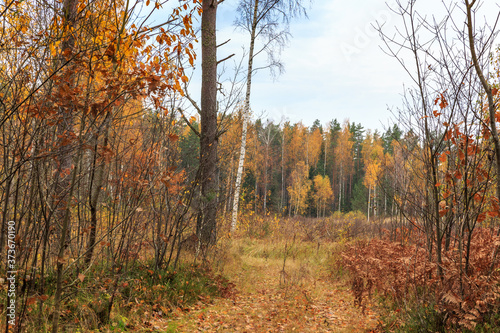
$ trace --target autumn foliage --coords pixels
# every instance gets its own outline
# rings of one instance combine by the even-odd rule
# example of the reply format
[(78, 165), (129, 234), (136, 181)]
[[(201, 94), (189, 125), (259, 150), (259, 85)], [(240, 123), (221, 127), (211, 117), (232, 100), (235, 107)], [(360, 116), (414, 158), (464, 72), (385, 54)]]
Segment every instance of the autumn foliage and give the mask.
[(500, 305), (500, 276), (498, 272), (500, 264), (493, 261), (492, 256), (500, 241), (495, 231), (487, 228), (481, 228), (473, 235), (470, 252), (470, 268), (468, 272), (463, 272), (463, 262), (465, 254), (460, 252), (457, 243), (443, 254), (443, 268), (445, 275), (441, 279), (437, 274), (435, 258), (425, 248), (424, 235), (415, 232), (412, 236), (413, 242), (394, 242), (387, 237), (356, 242), (348, 247), (343, 253), (342, 262), (352, 275), (352, 289), (358, 304), (362, 305), (366, 298), (377, 296), (392, 300), (397, 308), (407, 307), (409, 299), (423, 306), (431, 306), (441, 317), (444, 326), (458, 330), (462, 328), (473, 329), (476, 325), (491, 321), (491, 315), (497, 311)]

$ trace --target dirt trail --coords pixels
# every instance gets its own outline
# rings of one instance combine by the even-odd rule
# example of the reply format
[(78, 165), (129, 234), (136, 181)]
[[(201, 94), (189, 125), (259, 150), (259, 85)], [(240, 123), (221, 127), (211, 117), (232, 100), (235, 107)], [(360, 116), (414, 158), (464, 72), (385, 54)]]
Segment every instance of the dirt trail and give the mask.
[(242, 255), (240, 261), (232, 264), (240, 268), (230, 277), (236, 286), (235, 294), (228, 298), (206, 299), (202, 300), (188, 311), (177, 311), (172, 318), (156, 321), (154, 327), (161, 332), (367, 332), (376, 327), (378, 318), (369, 305), (363, 310), (353, 306), (353, 298), (348, 289), (341, 282), (332, 280), (325, 271), (318, 270), (320, 266), (306, 259), (287, 259), (284, 275), (282, 271), (284, 259), (272, 259), (265, 256)]

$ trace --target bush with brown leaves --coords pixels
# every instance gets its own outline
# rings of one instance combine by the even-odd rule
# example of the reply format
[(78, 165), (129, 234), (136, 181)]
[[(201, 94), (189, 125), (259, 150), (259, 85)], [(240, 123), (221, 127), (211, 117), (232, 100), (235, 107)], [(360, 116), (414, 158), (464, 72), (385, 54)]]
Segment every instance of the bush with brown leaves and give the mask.
[(417, 300), (436, 304), (436, 310), (443, 314), (449, 328), (472, 329), (478, 324), (483, 323), (500, 308), (500, 266), (497, 262), (491, 266), (495, 251), (500, 244), (500, 239), (493, 230), (479, 227), (472, 236), (468, 271), (465, 273), (465, 250), (461, 254), (457, 243), (443, 253), (443, 277), (438, 277), (435, 253), (430, 254), (425, 245), (425, 236), (416, 237), (412, 243), (404, 244), (383, 239), (374, 239), (367, 241), (357, 241), (346, 247), (342, 256), (342, 264), (350, 271), (352, 279), (352, 291), (356, 299), (356, 303), (362, 306), (364, 296), (371, 297), (373, 290), (399, 304)]

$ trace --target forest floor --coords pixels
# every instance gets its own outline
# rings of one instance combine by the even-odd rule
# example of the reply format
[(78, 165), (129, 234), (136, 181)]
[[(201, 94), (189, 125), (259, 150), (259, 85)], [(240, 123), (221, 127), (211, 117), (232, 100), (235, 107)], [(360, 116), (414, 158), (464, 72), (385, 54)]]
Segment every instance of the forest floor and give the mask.
[(338, 258), (340, 245), (332, 243), (319, 244), (312, 242), (286, 242), (263, 240), (239, 239), (227, 244), (225, 252), (219, 255), (221, 271), (235, 286), (234, 291), (226, 298), (202, 299), (190, 308), (174, 311), (173, 315), (166, 318), (158, 318), (151, 323), (156, 332), (370, 332), (378, 325), (376, 309), (367, 300), (363, 309), (354, 306), (354, 301), (346, 280), (342, 273), (332, 271), (332, 263)]

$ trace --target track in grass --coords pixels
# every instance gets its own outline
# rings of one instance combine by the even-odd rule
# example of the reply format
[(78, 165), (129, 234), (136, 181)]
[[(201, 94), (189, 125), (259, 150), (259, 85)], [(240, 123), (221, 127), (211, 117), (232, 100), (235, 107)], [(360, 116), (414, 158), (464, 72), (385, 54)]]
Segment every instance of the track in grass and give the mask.
[(284, 248), (284, 244), (265, 244), (260, 241), (246, 242), (243, 244), (232, 244), (231, 255), (233, 259), (229, 264), (227, 275), (236, 285), (235, 293), (228, 298), (206, 299), (200, 300), (195, 306), (182, 310), (178, 309), (169, 318), (158, 318), (152, 321), (153, 329), (160, 332), (368, 332), (377, 325), (377, 315), (368, 304), (364, 310), (353, 306), (353, 298), (344, 282), (332, 280), (326, 267), (333, 247), (325, 246), (318, 250), (306, 244), (298, 244), (287, 259), (283, 273), (283, 257), (279, 257), (279, 247)]

